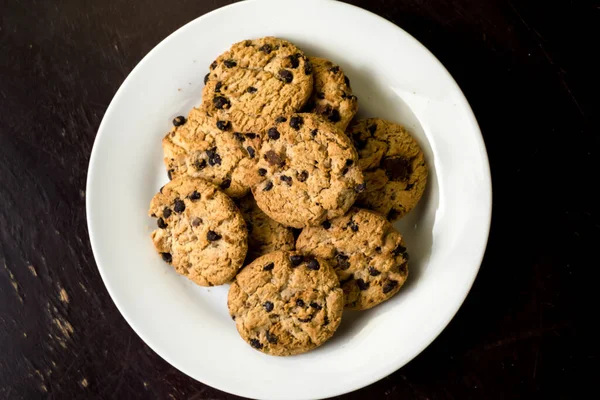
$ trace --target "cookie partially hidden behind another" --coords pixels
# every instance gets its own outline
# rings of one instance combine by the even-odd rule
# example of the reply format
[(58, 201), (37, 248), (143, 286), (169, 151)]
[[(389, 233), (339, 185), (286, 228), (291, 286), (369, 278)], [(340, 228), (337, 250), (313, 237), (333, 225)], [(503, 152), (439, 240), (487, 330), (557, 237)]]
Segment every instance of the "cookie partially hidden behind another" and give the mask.
[(316, 114), (293, 114), (284, 118), (280, 118), (268, 129), (260, 151), (255, 178), (257, 182), (252, 189), (257, 204), (267, 215), (284, 225), (296, 228), (317, 225), (328, 219), (343, 215), (354, 203), (359, 192), (364, 191), (363, 176), (357, 164), (357, 153), (349, 138), (340, 130)]
[(304, 353), (322, 344), (332, 336), (340, 324), (343, 308), (343, 295), (336, 274), (328, 263), (322, 259), (305, 257), (295, 252), (277, 251), (258, 258), (239, 273), (230, 288), (228, 296), (228, 306), (230, 314), (235, 321), (240, 336), (254, 348), (267, 354), (281, 356)]
[(348, 128), (347, 133), (354, 141), (355, 146), (359, 154), (359, 164), (365, 177), (366, 189), (357, 200), (357, 205), (373, 210), (385, 216), (392, 222), (401, 218), (414, 208), (423, 195), (427, 183), (428, 171), (423, 152), (417, 143), (406, 130), (403, 126), (377, 118), (358, 120)]
[(296, 244), (298, 251), (308, 255), (323, 258), (333, 265), (345, 294), (345, 303), (347, 308), (361, 310), (368, 309), (390, 298), (398, 292), (408, 277), (408, 255), (402, 237), (385, 218), (372, 212), (354, 207), (344, 216), (325, 222), (322, 226), (305, 228), (300, 235)]
[(314, 86), (312, 95), (307, 107), (307, 111), (321, 115), (340, 129), (344, 131), (358, 110), (358, 98), (352, 94), (352, 90), (350, 86), (350, 81), (343, 71), (340, 66), (334, 64), (327, 59), (315, 57), (308, 57), (313, 68)]
[(150, 205), (149, 215), (157, 219), (157, 229), (152, 232), (152, 241), (163, 260), (174, 267), (176, 271), (201, 286), (221, 285), (232, 280), (242, 265), (247, 251), (247, 235), (246, 226), (241, 214), (231, 199), (213, 185), (201, 179), (183, 176), (174, 179), (163, 187), (153, 198)]
[(295, 239), (292, 229), (284, 226), (275, 221), (266, 215), (257, 205), (252, 195), (248, 195), (236, 202), (247, 224), (248, 236), (248, 253), (244, 264), (248, 264), (258, 257), (277, 250), (281, 250), (290, 251), (294, 249), (295, 243)]

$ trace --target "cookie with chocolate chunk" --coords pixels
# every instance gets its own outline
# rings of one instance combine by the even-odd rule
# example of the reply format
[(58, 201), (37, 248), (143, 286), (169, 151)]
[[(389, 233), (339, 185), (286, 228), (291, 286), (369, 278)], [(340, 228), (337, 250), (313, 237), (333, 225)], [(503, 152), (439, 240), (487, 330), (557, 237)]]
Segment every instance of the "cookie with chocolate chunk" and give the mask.
[(164, 261), (174, 267), (176, 271), (201, 286), (221, 285), (232, 280), (243, 263), (247, 250), (247, 232), (245, 223), (240, 212), (231, 199), (209, 182), (183, 175), (170, 181), (155, 195), (150, 204), (149, 215), (157, 219), (157, 228), (151, 235), (154, 246)]
[(359, 165), (365, 177), (366, 189), (357, 199), (357, 205), (377, 212), (385, 216), (392, 222), (401, 218), (414, 208), (421, 198), (425, 190), (428, 176), (428, 170), (423, 152), (416, 141), (402, 125), (376, 118), (370, 118), (357, 121), (348, 128), (347, 133), (353, 140), (359, 155)]
[(345, 303), (347, 308), (360, 310), (369, 309), (394, 296), (401, 288), (408, 276), (408, 254), (402, 237), (384, 217), (366, 210), (353, 207), (346, 215), (326, 222), (318, 227), (305, 228), (300, 235), (296, 244), (298, 251), (308, 255), (325, 259), (333, 265), (345, 294)]
[(239, 273), (230, 288), (228, 295), (228, 308), (240, 335), (251, 347), (270, 355), (284, 356), (304, 353), (321, 345), (332, 336), (340, 324), (343, 308), (343, 294), (336, 275), (329, 263), (319, 258), (305, 257), (296, 252), (277, 251), (258, 258)]

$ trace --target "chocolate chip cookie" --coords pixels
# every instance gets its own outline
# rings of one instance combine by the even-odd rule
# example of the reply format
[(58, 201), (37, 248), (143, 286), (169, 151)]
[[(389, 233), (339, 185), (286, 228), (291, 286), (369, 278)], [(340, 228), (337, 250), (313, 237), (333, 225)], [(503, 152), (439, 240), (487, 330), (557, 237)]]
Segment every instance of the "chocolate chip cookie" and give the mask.
[(376, 118), (370, 118), (357, 121), (349, 127), (347, 133), (353, 140), (359, 155), (359, 165), (365, 177), (366, 189), (357, 199), (357, 205), (373, 210), (385, 216), (391, 221), (400, 219), (416, 206), (423, 194), (427, 183), (428, 171), (423, 153), (417, 142), (411, 136), (402, 125)]
[(278, 223), (266, 215), (257, 205), (252, 195), (248, 195), (236, 202), (247, 224), (248, 236), (248, 253), (244, 264), (248, 264), (257, 258), (268, 253), (278, 250), (286, 251), (293, 250), (295, 245), (295, 238), (291, 229)]
[(254, 348), (267, 354), (281, 356), (293, 355), (306, 352), (322, 344), (332, 336), (340, 324), (344, 303), (344, 296), (335, 273), (329, 264), (321, 259), (303, 256), (296, 252), (277, 251), (258, 258), (239, 273), (230, 288), (228, 296), (228, 308), (241, 337)]
[(278, 118), (268, 130), (260, 151), (254, 179), (257, 183), (252, 188), (253, 193), (259, 207), (269, 216), (280, 223), (295, 228), (317, 225), (328, 219), (343, 215), (352, 205), (360, 192), (365, 190), (362, 174), (357, 164), (357, 154), (350, 139), (330, 123), (315, 114), (304, 114), (300, 113)]
[(305, 254), (325, 259), (333, 265), (344, 291), (346, 308), (364, 310), (373, 307), (390, 298), (398, 292), (408, 277), (408, 255), (402, 237), (384, 217), (369, 211), (353, 207), (347, 215), (323, 223), (320, 227), (305, 228), (300, 235), (296, 244), (297, 250)]
[(149, 215), (157, 219), (157, 228), (151, 235), (153, 243), (163, 260), (174, 267), (176, 271), (201, 286), (221, 285), (233, 279), (244, 260), (247, 250), (247, 232), (245, 223), (241, 214), (231, 199), (213, 185), (201, 179), (181, 176), (166, 184), (153, 198), (150, 205)]
[(315, 57), (308, 57), (313, 68), (314, 86), (311, 98), (306, 108), (308, 112), (312, 112), (321, 115), (339, 128), (344, 131), (358, 110), (358, 101), (357, 97), (353, 95), (349, 79), (344, 73), (340, 66), (334, 64), (327, 59)]
[(210, 72), (206, 75), (203, 93), (203, 101), (210, 111), (222, 110), (229, 111), (241, 111), (253, 117), (262, 117), (271, 120), (282, 114), (288, 114), (300, 110), (309, 99), (313, 86), (312, 67), (303, 52), (290, 42), (272, 37), (266, 37), (258, 39), (242, 41), (233, 45), (229, 50), (218, 57), (210, 66)]
[(250, 171), (255, 171), (256, 160), (262, 141), (262, 132), (253, 130), (256, 121), (241, 114), (225, 116), (219, 113), (209, 113), (204, 107), (193, 108), (186, 121), (182, 116), (174, 122), (175, 126), (163, 139), (164, 162), (170, 178), (185, 175), (203, 178), (215, 184), (231, 197), (238, 198), (249, 192), (250, 186), (246, 178)]

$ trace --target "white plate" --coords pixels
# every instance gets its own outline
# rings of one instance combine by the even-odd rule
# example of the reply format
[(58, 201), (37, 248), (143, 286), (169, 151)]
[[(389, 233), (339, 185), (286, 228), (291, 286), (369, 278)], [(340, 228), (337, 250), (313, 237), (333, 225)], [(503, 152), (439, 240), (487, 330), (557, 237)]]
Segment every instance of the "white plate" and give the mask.
[[(491, 219), (491, 181), (485, 148), (474, 115), (456, 83), (434, 56), (406, 32), (382, 18), (353, 6), (328, 0), (259, 0), (237, 3), (198, 18), (169, 36), (144, 58), (123, 83), (105, 114), (92, 151), (87, 184), (87, 213), (90, 237), (97, 264), (110, 295), (129, 324), (154, 351), (181, 371), (198, 380), (223, 391), (254, 398), (294, 399), (330, 397), (357, 389), (389, 375), (421, 352), (446, 326), (464, 300), (476, 276), (485, 248)], [(240, 339), (226, 308), (227, 287), (201, 288), (176, 273), (155, 254), (149, 236), (156, 222), (146, 215), (150, 199), (167, 180), (162, 161), (161, 139), (175, 115), (186, 115), (191, 107), (199, 104), (203, 81), (210, 63), (234, 42), (269, 35), (287, 38), (312, 55), (324, 56), (340, 64), (350, 78), (360, 104), (360, 116), (377, 116), (405, 124), (414, 134), (425, 151), (431, 173), (424, 201), (398, 225), (406, 239), (411, 257), (409, 281), (395, 298), (367, 312), (345, 314), (339, 332), (324, 346), (306, 354), (282, 359), (257, 352)]]

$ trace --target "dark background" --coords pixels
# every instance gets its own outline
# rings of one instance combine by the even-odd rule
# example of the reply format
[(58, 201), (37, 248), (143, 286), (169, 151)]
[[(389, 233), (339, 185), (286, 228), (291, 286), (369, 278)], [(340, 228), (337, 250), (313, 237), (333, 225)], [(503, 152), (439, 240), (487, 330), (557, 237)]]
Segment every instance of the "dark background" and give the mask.
[[(398, 24), (429, 48), (446, 66), (462, 88), (480, 123), (490, 158), (494, 191), (493, 223), (487, 252), (478, 278), (462, 309), (437, 340), (407, 366), (378, 382), (343, 398), (461, 399), (574, 398), (591, 389), (598, 378), (598, 331), (585, 321), (597, 322), (599, 312), (592, 273), (600, 267), (597, 251), (600, 237), (599, 196), (593, 192), (600, 183), (598, 97), (600, 3), (594, 1), (418, 0), (350, 1)], [(229, 1), (92, 0), (34, 1), (0, 0), (0, 399), (39, 398), (95, 398), (228, 399), (235, 398), (182, 375), (151, 351), (124, 321), (105, 290), (91, 252), (85, 218), (85, 183), (89, 157), (98, 126), (113, 95), (137, 62), (162, 39), (187, 22)]]

